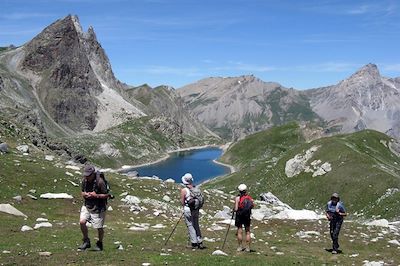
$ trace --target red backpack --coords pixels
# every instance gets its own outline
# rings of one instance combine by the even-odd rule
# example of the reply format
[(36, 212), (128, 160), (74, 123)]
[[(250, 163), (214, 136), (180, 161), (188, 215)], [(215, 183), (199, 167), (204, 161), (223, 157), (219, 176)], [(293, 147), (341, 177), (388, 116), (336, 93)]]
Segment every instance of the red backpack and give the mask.
[(238, 207), (238, 211), (237, 212), (241, 215), (249, 215), (251, 214), (251, 210), (254, 206), (254, 204), (253, 200), (251, 196), (246, 194), (247, 195), (240, 196)]

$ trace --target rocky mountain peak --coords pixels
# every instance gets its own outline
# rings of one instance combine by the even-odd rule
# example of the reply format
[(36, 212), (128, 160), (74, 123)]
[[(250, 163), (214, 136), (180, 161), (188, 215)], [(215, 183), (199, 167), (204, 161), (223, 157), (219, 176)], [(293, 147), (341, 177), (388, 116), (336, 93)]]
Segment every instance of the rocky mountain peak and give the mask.
[(350, 77), (349, 79), (367, 79), (374, 80), (382, 78), (378, 69), (377, 65), (370, 63), (361, 68)]

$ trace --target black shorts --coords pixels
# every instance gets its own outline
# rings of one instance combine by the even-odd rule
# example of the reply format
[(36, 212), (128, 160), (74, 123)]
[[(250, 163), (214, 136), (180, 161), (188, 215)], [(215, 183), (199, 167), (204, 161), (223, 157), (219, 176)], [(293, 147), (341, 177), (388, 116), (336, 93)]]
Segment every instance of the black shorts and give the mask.
[(235, 220), (235, 226), (238, 227), (242, 227), (244, 225), (245, 227), (249, 227), (251, 222), (251, 220), (250, 215), (243, 215), (237, 214)]

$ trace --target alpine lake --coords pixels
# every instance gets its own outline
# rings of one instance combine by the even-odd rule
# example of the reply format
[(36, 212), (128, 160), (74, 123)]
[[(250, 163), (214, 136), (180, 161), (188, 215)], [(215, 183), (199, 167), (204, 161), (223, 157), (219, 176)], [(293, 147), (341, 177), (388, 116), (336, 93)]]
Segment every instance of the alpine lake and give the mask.
[(222, 149), (213, 147), (180, 151), (170, 153), (168, 159), (156, 163), (143, 166), (135, 167), (125, 171), (128, 175), (134, 171), (138, 173), (140, 177), (157, 177), (163, 180), (171, 178), (180, 184), (181, 178), (185, 173), (190, 173), (193, 175), (195, 184), (199, 184), (216, 177), (225, 175), (230, 173), (231, 171), (229, 167), (214, 162), (214, 160), (220, 158), (223, 152)]

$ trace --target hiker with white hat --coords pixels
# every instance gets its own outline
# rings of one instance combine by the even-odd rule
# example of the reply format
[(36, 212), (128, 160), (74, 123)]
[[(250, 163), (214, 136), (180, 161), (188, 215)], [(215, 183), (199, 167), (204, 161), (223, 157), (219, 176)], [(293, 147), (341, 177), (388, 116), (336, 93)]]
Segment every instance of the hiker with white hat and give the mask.
[(347, 216), (347, 215), (343, 202), (341, 202), (338, 193), (333, 193), (331, 197), (331, 200), (327, 203), (326, 212), (326, 216), (330, 223), (330, 234), (332, 241), (332, 254), (337, 254), (339, 251), (339, 244), (338, 239), (341, 227), (345, 216)]
[(199, 224), (199, 209), (203, 206), (204, 200), (203, 195), (198, 187), (194, 186), (193, 181), (193, 177), (190, 173), (186, 173), (182, 178), (182, 182), (185, 187), (181, 189), (181, 193), (180, 198), (183, 209), (186, 224), (188, 229), (188, 233), (191, 244), (191, 248), (205, 249), (202, 242), (202, 237)]
[[(237, 228), (237, 234), (238, 246), (237, 251), (243, 251), (250, 252), (251, 237), (250, 233), (251, 215), (251, 211), (254, 206), (254, 202), (251, 196), (247, 192), (247, 187), (245, 184), (241, 184), (238, 186), (239, 194), (235, 199), (235, 205), (234, 210), (236, 213), (235, 221), (235, 225)], [(243, 233), (243, 226), (245, 227), (246, 237), (246, 245), (245, 249), (242, 245)]]

